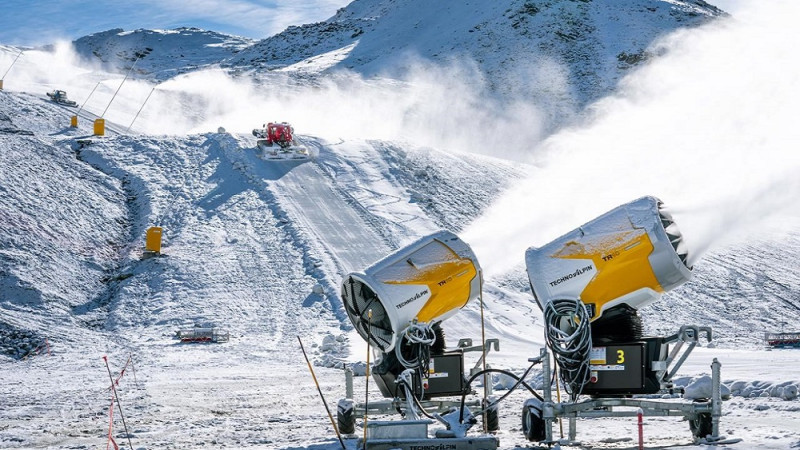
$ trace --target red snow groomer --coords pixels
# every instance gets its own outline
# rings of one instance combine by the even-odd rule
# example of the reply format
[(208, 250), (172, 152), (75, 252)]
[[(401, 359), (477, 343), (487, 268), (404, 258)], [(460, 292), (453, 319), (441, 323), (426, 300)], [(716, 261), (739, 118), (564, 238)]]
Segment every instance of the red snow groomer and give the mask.
[(255, 129), (251, 132), (257, 139), (257, 146), (262, 152), (262, 156), (269, 159), (304, 159), (309, 157), (308, 151), (304, 147), (300, 146), (294, 138), (294, 131), (292, 126), (286, 122), (270, 122), (259, 129)]

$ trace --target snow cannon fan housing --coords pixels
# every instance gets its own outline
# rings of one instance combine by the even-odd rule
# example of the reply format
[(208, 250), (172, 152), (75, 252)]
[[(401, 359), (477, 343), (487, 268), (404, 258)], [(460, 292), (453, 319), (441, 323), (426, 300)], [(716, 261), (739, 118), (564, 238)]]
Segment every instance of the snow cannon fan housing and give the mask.
[(627, 305), (636, 310), (660, 298), (661, 294), (682, 284), (691, 278), (691, 267), (688, 263), (688, 251), (679, 230), (659, 199), (648, 196), (617, 207), (540, 248), (529, 248), (526, 252), (526, 266), (533, 293), (543, 311), (548, 302), (558, 299), (579, 299), (587, 306), (592, 322), (617, 306)]
[[(420, 239), (376, 262), (362, 272), (352, 272), (344, 278), (342, 284), (342, 299), (350, 319), (361, 336), (383, 352), (388, 354), (398, 343), (404, 330), (414, 321), (430, 324), (438, 323), (450, 317), (471, 300), (477, 298), (481, 293), (482, 274), (479, 264), (471, 248), (451, 232), (443, 230)], [(369, 310), (373, 313), (369, 319)]]

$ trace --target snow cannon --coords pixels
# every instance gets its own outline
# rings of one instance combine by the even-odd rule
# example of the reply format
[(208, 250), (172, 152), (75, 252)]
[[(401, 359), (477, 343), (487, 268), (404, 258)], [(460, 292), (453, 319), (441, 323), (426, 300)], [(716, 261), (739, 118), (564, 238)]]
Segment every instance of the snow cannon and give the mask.
[[(657, 198), (647, 196), (617, 207), (540, 248), (529, 248), (526, 253), (526, 266), (534, 297), (544, 313), (545, 336), (548, 346), (553, 350), (565, 384), (572, 395), (621, 395), (654, 394), (668, 384), (670, 375), (656, 368), (666, 365), (668, 343), (675, 342), (673, 338), (645, 337), (638, 310), (659, 298), (662, 294), (683, 284), (691, 278), (691, 267), (688, 263), (688, 251), (681, 234), (662, 202)], [(696, 340), (698, 332), (694, 331), (683, 337)]]
[(443, 230), (422, 238), (376, 262), (362, 272), (353, 272), (346, 276), (342, 283), (342, 298), (348, 315), (358, 332), (363, 338), (383, 352), (391, 352), (413, 324), (433, 326), (450, 317), (472, 300), (481, 295), (482, 273), (476, 257), (471, 248), (451, 232)]
[(679, 286), (691, 278), (691, 267), (688, 262), (688, 251), (681, 234), (669, 213), (658, 198), (647, 196), (617, 207), (540, 248), (531, 247), (526, 252), (526, 266), (533, 293), (538, 304), (544, 310), (547, 304), (555, 299), (579, 299), (586, 305), (592, 322), (621, 308), (639, 309), (656, 300), (665, 292)]
[[(488, 339), (475, 346), (471, 338), (460, 338), (456, 347), (447, 349), (442, 322), (456, 314), (472, 300), (480, 298), (482, 286), (482, 270), (471, 247), (450, 231), (441, 230), (420, 239), (392, 253), (361, 271), (348, 274), (342, 281), (341, 293), (346, 312), (360, 336), (366, 340), (373, 351), (367, 355), (368, 372), (384, 399), (361, 403), (354, 401), (353, 382), (354, 370), (345, 369), (346, 397), (339, 400), (337, 407), (338, 429), (345, 434), (355, 434), (356, 417), (364, 417), (364, 441), (358, 443), (357, 447), (372, 450), (392, 448), (427, 448), (452, 446), (469, 450), (490, 450), (499, 447), (495, 436), (467, 437), (466, 433), (477, 420), (479, 410), (487, 432), (499, 429), (499, 408), (491, 394), (491, 383), (486, 382), (490, 368), (479, 369), (491, 349), (499, 351), (499, 339)], [(428, 427), (435, 413), (447, 428), (446, 436), (428, 437)], [(480, 376), (484, 376), (484, 398), (467, 399), (476, 393), (470, 385)], [(366, 414), (388, 415), (396, 413), (404, 417), (399, 421), (367, 421)], [(469, 352), (481, 353), (474, 367), (465, 369), (465, 355)], [(370, 363), (369, 354), (375, 354), (375, 360)]]

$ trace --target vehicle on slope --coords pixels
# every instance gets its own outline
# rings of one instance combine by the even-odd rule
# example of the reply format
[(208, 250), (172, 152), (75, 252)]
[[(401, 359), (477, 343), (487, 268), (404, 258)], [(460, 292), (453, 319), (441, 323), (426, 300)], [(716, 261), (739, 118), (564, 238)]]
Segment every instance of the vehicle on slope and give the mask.
[(177, 331), (175, 337), (183, 343), (206, 343), (204, 342), (219, 343), (228, 342), (230, 338), (230, 333), (226, 330), (213, 327), (196, 327), (192, 328), (182, 329)]
[(75, 107), (77, 106), (77, 102), (68, 99), (66, 91), (61, 90), (54, 90), (45, 94), (53, 101), (57, 103), (62, 104), (66, 106)]
[(294, 159), (309, 159), (309, 151), (304, 147), (298, 143), (294, 136), (294, 129), (288, 122), (269, 122), (259, 129), (255, 129), (251, 132), (257, 139), (257, 146), (262, 152), (261, 156), (265, 159), (275, 159), (279, 160)]

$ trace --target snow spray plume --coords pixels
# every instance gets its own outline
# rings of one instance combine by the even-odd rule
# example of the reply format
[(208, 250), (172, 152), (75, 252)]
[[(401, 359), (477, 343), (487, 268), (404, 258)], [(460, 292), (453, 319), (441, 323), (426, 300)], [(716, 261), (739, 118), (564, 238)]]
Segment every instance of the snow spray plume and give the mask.
[[(79, 67), (78, 60), (69, 42), (59, 42), (45, 49), (28, 49), (24, 51), (24, 55), (18, 60), (5, 83), (6, 90), (19, 91), (38, 91), (43, 86), (51, 86), (55, 88), (66, 89), (60, 86), (73, 86), (77, 81), (87, 70)], [(0, 50), (0, 73), (4, 72), (20, 52), (19, 49), (3, 46)]]
[[(100, 116), (106, 108), (112, 96), (122, 81), (124, 74), (113, 74), (103, 71), (100, 66), (81, 58), (75, 51), (71, 43), (63, 41), (41, 49), (26, 50), (15, 66), (4, 86), (6, 91), (23, 91), (43, 95), (47, 91), (58, 89), (65, 90), (70, 98), (82, 105), (86, 103), (85, 110)], [(122, 123), (130, 123), (138, 108), (151, 90), (153, 85), (145, 81), (128, 79), (104, 118), (113, 122)], [(0, 53), (0, 67), (6, 66), (6, 59), (9, 65), (15, 53), (4, 51)]]
[[(160, 85), (138, 122), (137, 128), (147, 132), (176, 134), (206, 132), (221, 126), (233, 132), (246, 133), (268, 121), (290, 121), (299, 133), (331, 139), (371, 139), (412, 141), (416, 144), (458, 151), (480, 152), (522, 159), (532, 143), (541, 140), (544, 114), (529, 101), (509, 101), (494, 94), (473, 64), (454, 62), (444, 66), (418, 62), (407, 70), (400, 81), (386, 78), (366, 79), (351, 72), (339, 72), (301, 83), (284, 73), (271, 73), (257, 81), (244, 77), (233, 78), (220, 69), (205, 70), (179, 76)], [(528, 80), (532, 76), (529, 71), (520, 70), (519, 77)], [(544, 79), (550, 70), (535, 75)]]
[(800, 153), (795, 148), (800, 140), (800, 129), (796, 122), (796, 105), (800, 103), (800, 53), (796, 52), (795, 19), (800, 13), (798, 2), (785, 1), (758, 2), (758, 8), (743, 10), (737, 17), (721, 19), (704, 27), (676, 32), (650, 48), (651, 62), (622, 81), (617, 95), (602, 100), (591, 107), (591, 117), (584, 125), (559, 132), (542, 143), (540, 157), (529, 178), (513, 187), (464, 233), (463, 238), (472, 245), (485, 267), (496, 273), (522, 264), (525, 248), (540, 245), (618, 205), (644, 195), (656, 195), (670, 207), (690, 249), (694, 262), (707, 250), (727, 243), (755, 225), (766, 230), (779, 221), (769, 220), (782, 215), (796, 221), (800, 198)]

